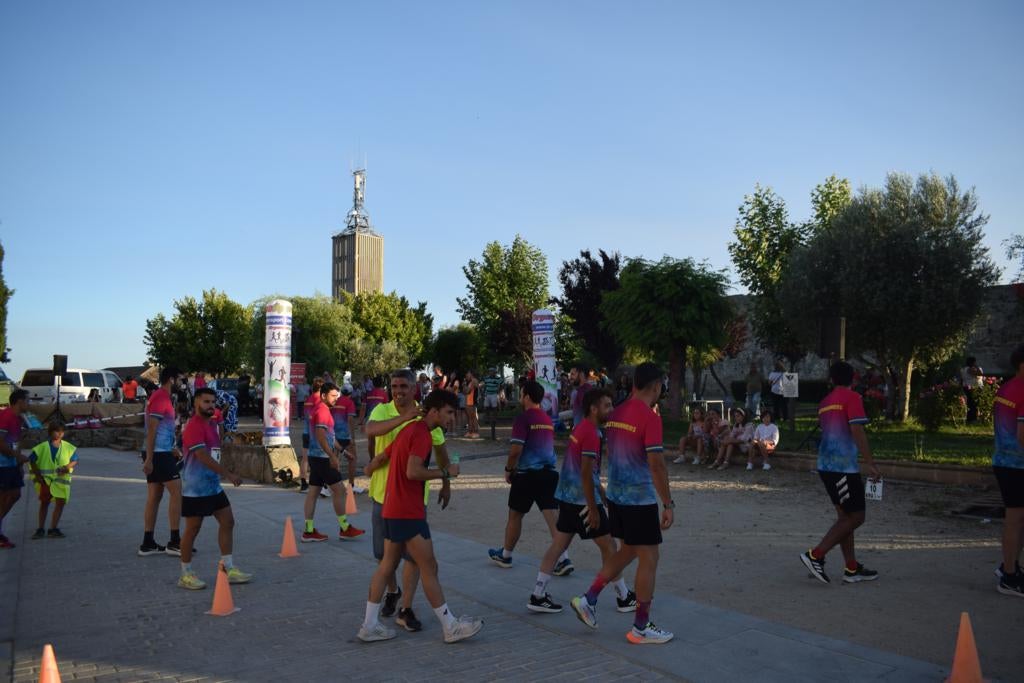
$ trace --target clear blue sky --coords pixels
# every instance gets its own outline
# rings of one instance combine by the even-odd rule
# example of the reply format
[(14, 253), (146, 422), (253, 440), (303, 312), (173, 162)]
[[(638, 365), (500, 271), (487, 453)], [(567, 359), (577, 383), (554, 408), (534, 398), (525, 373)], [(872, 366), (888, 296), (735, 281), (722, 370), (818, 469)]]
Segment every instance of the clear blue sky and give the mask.
[(792, 218), (806, 218), (811, 187), (834, 172), (858, 185), (880, 185), (888, 171), (954, 173), (965, 186), (976, 186), (983, 210), (991, 214), (986, 241), (1000, 265), (1008, 266), (1000, 242), (1021, 230), (1020, 191), (1024, 187), (1023, 4), (1015, 2), (714, 3), (678, 2), (48, 2), (7, 0), (0, 7), (0, 236), (7, 251), (4, 272), (15, 293), (9, 312), (10, 374), (50, 364), (52, 353), (68, 353), (73, 367), (96, 367), (142, 363), (144, 321), (183, 296), (216, 286), (244, 304), (271, 292), (330, 292), (330, 239), (350, 206), (352, 162), (368, 158), (367, 210), (386, 239), (385, 287), (428, 304), (440, 325), (456, 322), (455, 299), (466, 290), (460, 267), (490, 240), (510, 242), (516, 231), (545, 250), (553, 283), (558, 264), (585, 248), (617, 250), (630, 257), (691, 256), (724, 268), (738, 204), (758, 181), (786, 198)]

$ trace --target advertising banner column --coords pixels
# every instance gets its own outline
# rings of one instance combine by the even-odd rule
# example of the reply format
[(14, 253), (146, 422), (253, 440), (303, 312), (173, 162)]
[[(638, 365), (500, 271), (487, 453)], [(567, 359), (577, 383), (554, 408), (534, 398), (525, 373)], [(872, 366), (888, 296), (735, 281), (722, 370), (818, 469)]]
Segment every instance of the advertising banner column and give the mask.
[(266, 305), (266, 311), (264, 401), (264, 431), (263, 442), (264, 446), (290, 446), (290, 396), (289, 391), (291, 362), (292, 322), (292, 304), (285, 300), (274, 300)]
[(550, 311), (542, 309), (533, 312), (532, 317), (533, 352), (533, 363), (532, 368), (536, 379), (544, 388), (546, 394), (541, 408), (555, 419), (558, 415), (558, 401), (557, 384), (558, 380), (556, 370), (554, 330), (555, 315)]

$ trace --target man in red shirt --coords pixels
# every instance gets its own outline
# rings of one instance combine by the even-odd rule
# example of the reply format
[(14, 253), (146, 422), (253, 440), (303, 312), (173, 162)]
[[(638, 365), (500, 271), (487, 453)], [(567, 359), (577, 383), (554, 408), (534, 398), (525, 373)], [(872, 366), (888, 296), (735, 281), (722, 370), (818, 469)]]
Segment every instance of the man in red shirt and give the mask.
[[(176, 445), (176, 411), (171, 392), (178, 384), (182, 372), (172, 367), (165, 367), (160, 374), (160, 387), (150, 395), (145, 408), (145, 445), (142, 453), (143, 469), (147, 482), (147, 499), (144, 510), (144, 539), (138, 550), (139, 557), (163, 553), (180, 556), (181, 485), (179, 467), (181, 454)], [(157, 514), (165, 489), (169, 495), (168, 510), (170, 537), (166, 547), (156, 543), (154, 535)]]
[(387, 583), (396, 570), (404, 552), (419, 566), (422, 586), (427, 599), (442, 625), (445, 642), (452, 643), (474, 636), (483, 626), (482, 618), (456, 617), (449, 610), (437, 576), (437, 567), (424, 504), (426, 482), (435, 479), (447, 480), (458, 475), (458, 464), (452, 464), (447, 468), (427, 468), (433, 447), (430, 431), (437, 427), (450, 424), (458, 407), (458, 397), (446, 391), (436, 391), (427, 396), (422, 406), (424, 416), (401, 430), (386, 452), (389, 467), (383, 513), (385, 545), (384, 555), (371, 580), (364, 622), (358, 633), (359, 639), (368, 642), (395, 638), (395, 631), (382, 625), (379, 620), (380, 607)]
[(22, 466), (29, 458), (22, 455), (18, 447), (22, 429), (22, 416), (27, 410), (28, 391), (17, 389), (10, 394), (8, 407), (0, 411), (0, 548), (12, 548), (16, 546), (2, 532), (2, 523), (4, 518), (20, 498), (24, 484)]

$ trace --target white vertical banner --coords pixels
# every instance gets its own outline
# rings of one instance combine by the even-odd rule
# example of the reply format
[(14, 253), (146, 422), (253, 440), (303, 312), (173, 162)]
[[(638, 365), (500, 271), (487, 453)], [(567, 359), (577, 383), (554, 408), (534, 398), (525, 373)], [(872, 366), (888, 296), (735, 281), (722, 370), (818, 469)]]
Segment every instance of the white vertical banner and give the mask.
[(291, 363), (292, 321), (292, 304), (285, 300), (274, 300), (266, 305), (265, 361), (264, 366), (264, 431), (263, 442), (264, 446), (290, 446), (290, 397), (289, 390)]
[(556, 370), (554, 329), (555, 317), (553, 313), (545, 309), (539, 309), (532, 313), (533, 363), (532, 367), (536, 380), (544, 387), (545, 395), (542, 405), (542, 409), (553, 417), (557, 417), (558, 413), (557, 385), (558, 381)]

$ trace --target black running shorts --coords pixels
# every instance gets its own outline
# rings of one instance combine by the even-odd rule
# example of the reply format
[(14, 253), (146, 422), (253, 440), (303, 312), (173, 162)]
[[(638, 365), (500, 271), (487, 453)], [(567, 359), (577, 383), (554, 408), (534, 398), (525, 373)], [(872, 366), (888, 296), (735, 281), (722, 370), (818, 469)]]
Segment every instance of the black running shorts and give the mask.
[(848, 473), (824, 471), (819, 471), (819, 475), (833, 504), (839, 507), (845, 512), (850, 514), (865, 511), (866, 507), (865, 499), (864, 484), (859, 473)]
[(625, 545), (642, 546), (658, 545), (662, 543), (661, 523), (658, 504), (640, 505), (620, 505), (608, 500), (608, 512), (610, 532), (613, 537), (621, 539)]
[(222, 491), (216, 494), (208, 496), (196, 497), (182, 496), (182, 517), (202, 517), (211, 516), (219, 510), (229, 506), (229, 501), (224, 491)]
[(559, 476), (557, 471), (553, 469), (541, 469), (539, 470), (524, 470), (513, 473), (511, 480), (511, 486), (508, 499), (508, 507), (513, 510), (522, 514), (528, 513), (535, 502), (540, 510), (554, 510), (558, 508), (558, 502), (555, 498), (555, 494), (558, 484)]
[(586, 506), (559, 501), (559, 512), (556, 527), (559, 532), (578, 535), (582, 539), (591, 539), (600, 537), (610, 533), (608, 516), (603, 505), (597, 505), (600, 517), (599, 527), (589, 529), (585, 526)]
[(403, 543), (419, 535), (428, 540), (431, 538), (429, 527), (425, 519), (393, 519), (383, 518), (383, 524), (384, 528), (383, 533), (385, 539), (394, 543)]
[(24, 487), (24, 478), (22, 468), (18, 466), (12, 466), (8, 467), (0, 467), (0, 491), (12, 490)]
[[(152, 472), (146, 476), (147, 483), (164, 483), (173, 480), (180, 480), (179, 460), (171, 452), (154, 452), (152, 461), (153, 465)], [(145, 451), (140, 454), (144, 463), (145, 460)]]
[(329, 486), (341, 482), (343, 478), (340, 471), (331, 467), (329, 457), (309, 457), (309, 484), (312, 486)]
[(1024, 507), (1024, 469), (1004, 467), (993, 467), (993, 471), (997, 480), (1005, 508), (1019, 508)]

